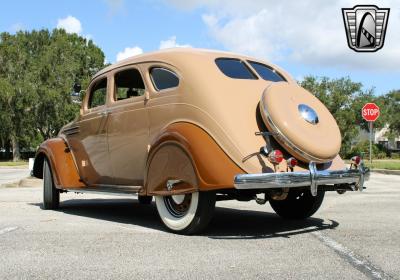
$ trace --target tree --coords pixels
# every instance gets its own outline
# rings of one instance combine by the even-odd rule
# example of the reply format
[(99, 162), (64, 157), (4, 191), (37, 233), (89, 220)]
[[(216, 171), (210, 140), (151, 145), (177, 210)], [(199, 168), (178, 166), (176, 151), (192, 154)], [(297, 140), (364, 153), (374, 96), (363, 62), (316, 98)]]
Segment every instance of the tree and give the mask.
[[(360, 128), (367, 128), (367, 123), (361, 118), (361, 110), (364, 104), (368, 102), (375, 102), (382, 103), (374, 95), (373, 89), (367, 90), (363, 90), (362, 84), (351, 81), (350, 78), (330, 79), (326, 77), (316, 78), (318, 77), (308, 76), (299, 84), (308, 90), (312, 93), (324, 103), (337, 121), (342, 137), (342, 145), (340, 153), (343, 157), (350, 153), (351, 145), (352, 140), (358, 135)], [(382, 127), (384, 123), (383, 119), (375, 123), (375, 127)]]
[(388, 93), (380, 98), (381, 101), (384, 105), (385, 110), (383, 115), (386, 122), (389, 126), (389, 133), (388, 138), (394, 138), (395, 135), (400, 135), (400, 90), (393, 90)]
[(6, 33), (2, 33), (0, 37), (1, 38), (0, 49), (0, 98), (2, 111), (0, 119), (4, 120), (1, 131), (6, 134), (2, 135), (2, 139), (8, 138), (12, 145), (14, 160), (18, 160), (20, 156), (20, 146), (21, 142), (26, 141), (28, 136), (34, 133), (34, 129), (30, 130), (34, 125), (34, 117), (30, 112), (35, 99), (35, 93), (32, 91), (31, 84), (25, 72), (29, 65), (30, 56), (28, 52), (23, 50), (25, 42), (16, 36), (12, 36)]
[(88, 84), (91, 76), (104, 66), (104, 54), (93, 42), (75, 34), (69, 34), (62, 30), (56, 29), (51, 32), (45, 30), (26, 32), (19, 32), (14, 35), (7, 33), (0, 33), (0, 119), (1, 123), (0, 132), (0, 138), (3, 143), (8, 141), (12, 144), (14, 160), (18, 160), (21, 146), (28, 148), (34, 147), (43, 140), (55, 136), (62, 126), (73, 119), (79, 110), (79, 106), (71, 102), (70, 95), (73, 83), (79, 81), (85, 88)]

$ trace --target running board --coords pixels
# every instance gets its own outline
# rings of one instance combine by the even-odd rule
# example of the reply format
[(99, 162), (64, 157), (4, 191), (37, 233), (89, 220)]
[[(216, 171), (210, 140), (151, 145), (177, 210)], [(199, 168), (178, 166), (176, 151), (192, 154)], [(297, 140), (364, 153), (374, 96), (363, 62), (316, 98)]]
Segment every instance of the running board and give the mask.
[(144, 187), (142, 186), (131, 186), (111, 185), (97, 185), (97, 186), (81, 188), (77, 188), (65, 189), (64, 190), (68, 192), (83, 193), (96, 193), (103, 194), (105, 193), (117, 195), (136, 194)]

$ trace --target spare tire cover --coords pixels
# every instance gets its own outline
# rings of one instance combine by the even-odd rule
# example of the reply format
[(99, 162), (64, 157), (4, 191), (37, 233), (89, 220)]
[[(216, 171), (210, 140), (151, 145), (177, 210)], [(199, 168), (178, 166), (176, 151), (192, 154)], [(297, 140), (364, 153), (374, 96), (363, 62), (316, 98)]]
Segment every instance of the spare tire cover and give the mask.
[(341, 144), (341, 135), (337, 123), (331, 114), (321, 101), (320, 101), (312, 94), (303, 88), (297, 85), (280, 82), (272, 84), (264, 90), (260, 103), (261, 107), (261, 115), (267, 127), (270, 131), (275, 133), (274, 137), (285, 149), (295, 157), (305, 162), (313, 161), (322, 163), (330, 161), (338, 154)]

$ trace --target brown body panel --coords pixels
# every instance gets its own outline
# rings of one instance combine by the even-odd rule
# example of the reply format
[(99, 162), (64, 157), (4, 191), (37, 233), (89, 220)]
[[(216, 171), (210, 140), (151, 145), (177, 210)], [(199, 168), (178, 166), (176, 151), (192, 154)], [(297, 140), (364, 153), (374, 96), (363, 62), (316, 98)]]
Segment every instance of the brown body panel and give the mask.
[(233, 188), (233, 180), (235, 175), (246, 173), (234, 163), (205, 131), (197, 126), (189, 123), (180, 122), (172, 124), (165, 128), (154, 141), (151, 146), (147, 169), (146, 184), (147, 194), (155, 194), (155, 191), (166, 191), (166, 181), (170, 179), (180, 179), (189, 184), (192, 188), (185, 186), (184, 191), (189, 191), (202, 190), (202, 191)]
[[(82, 105), (81, 113), (77, 120), (67, 125), (61, 130), (60, 134), (66, 141), (72, 152), (81, 178), (86, 185), (93, 186), (104, 184), (113, 184), (113, 175), (108, 151), (107, 124), (110, 118), (104, 113), (108, 111), (106, 105), (93, 108), (88, 108), (88, 102), (89, 96), (86, 95)], [(101, 75), (89, 85), (89, 91), (96, 81), (103, 79), (107, 79), (107, 75)], [(111, 91), (109, 80), (108, 82), (108, 91)]]
[(43, 174), (42, 173), (43, 160), (46, 158), (49, 162), (52, 169), (53, 179), (55, 184), (57, 188), (61, 189), (66, 188), (81, 188), (85, 186), (80, 179), (73, 157), (68, 147), (65, 142), (62, 138), (52, 138), (42, 143), (39, 148), (37, 152), (34, 168), (33, 172), (36, 177), (42, 178)]

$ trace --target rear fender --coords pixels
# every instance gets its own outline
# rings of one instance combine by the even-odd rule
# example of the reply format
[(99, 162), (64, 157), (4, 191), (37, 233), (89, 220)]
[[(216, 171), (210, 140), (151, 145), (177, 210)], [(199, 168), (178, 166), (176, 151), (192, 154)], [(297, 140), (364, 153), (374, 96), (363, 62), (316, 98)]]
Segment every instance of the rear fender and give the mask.
[[(184, 122), (170, 124), (152, 142), (146, 167), (145, 180), (145, 194), (150, 195), (162, 195), (184, 193), (188, 193), (196, 191), (209, 191), (221, 189), (233, 188), (233, 180), (235, 175), (239, 174), (246, 173), (231, 160), (206, 131), (199, 127), (193, 124)], [(183, 182), (177, 184), (170, 190), (166, 189), (168, 180), (180, 180)]]

